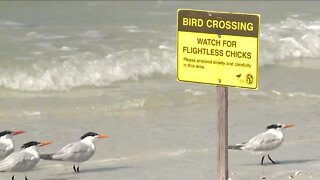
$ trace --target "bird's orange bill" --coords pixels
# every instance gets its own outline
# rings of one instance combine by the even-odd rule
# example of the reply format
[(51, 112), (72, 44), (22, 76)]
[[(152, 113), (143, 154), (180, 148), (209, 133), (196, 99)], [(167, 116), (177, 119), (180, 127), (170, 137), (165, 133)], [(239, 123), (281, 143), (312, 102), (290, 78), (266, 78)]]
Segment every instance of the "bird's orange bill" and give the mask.
[(19, 130), (15, 131), (13, 131), (13, 135), (17, 135), (20, 134), (25, 133), (25, 131)]
[(294, 126), (294, 124), (288, 124), (283, 127), (285, 128), (289, 128)]
[(43, 146), (48, 145), (54, 143), (51, 141), (44, 141), (42, 142), (41, 142), (40, 146)]
[(98, 138), (109, 138), (110, 136), (104, 134), (100, 134), (99, 136), (98, 134)]

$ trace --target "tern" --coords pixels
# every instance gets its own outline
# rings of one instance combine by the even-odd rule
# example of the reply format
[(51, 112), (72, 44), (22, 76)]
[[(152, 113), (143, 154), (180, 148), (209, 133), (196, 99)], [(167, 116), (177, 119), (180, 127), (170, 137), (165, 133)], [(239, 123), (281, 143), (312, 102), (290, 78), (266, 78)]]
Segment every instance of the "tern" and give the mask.
[(109, 138), (109, 136), (104, 134), (98, 134), (94, 132), (89, 132), (80, 137), (81, 141), (75, 142), (68, 144), (55, 153), (47, 154), (41, 154), (39, 158), (47, 160), (66, 161), (72, 162), (76, 164), (77, 164), (77, 168), (75, 164), (73, 167), (74, 172), (78, 173), (80, 172), (79, 168), (79, 164), (88, 160), (94, 155), (95, 151), (95, 146), (94, 141), (98, 138)]
[(5, 158), (9, 155), (14, 151), (14, 144), (12, 138), (15, 135), (21, 134), (26, 132), (25, 131), (21, 131), (19, 130), (15, 131), (11, 131), (7, 130), (5, 131), (0, 132), (0, 159), (4, 159)]
[(259, 154), (263, 154), (261, 161), (261, 165), (263, 165), (263, 162), (266, 155), (270, 161), (274, 164), (277, 163), (269, 156), (269, 151), (273, 150), (277, 148), (282, 144), (284, 140), (284, 136), (282, 132), (282, 128), (283, 129), (295, 126), (292, 124), (273, 124), (268, 126), (267, 127), (267, 131), (257, 135), (248, 141), (240, 144), (234, 145), (232, 145), (228, 147), (229, 149), (238, 150), (242, 150)]
[[(47, 145), (53, 143), (50, 141), (39, 142), (35, 141), (30, 141), (30, 142), (23, 144), (22, 149), (21, 151), (15, 152), (6, 157), (5, 159), (0, 162), (0, 172), (25, 172), (29, 171), (34, 168), (39, 161), (40, 160), (40, 156), (38, 151), (38, 147)], [(27, 176), (25, 176), (25, 180), (28, 180)], [(11, 179), (14, 180), (14, 174)]]

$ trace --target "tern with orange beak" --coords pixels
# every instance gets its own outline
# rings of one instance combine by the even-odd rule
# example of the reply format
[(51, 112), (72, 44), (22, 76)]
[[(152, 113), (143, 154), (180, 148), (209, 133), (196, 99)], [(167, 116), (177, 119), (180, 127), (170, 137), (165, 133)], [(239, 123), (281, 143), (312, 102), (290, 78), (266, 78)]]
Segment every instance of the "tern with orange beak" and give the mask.
[[(21, 147), (22, 149), (21, 151), (15, 152), (11, 154), (3, 160), (0, 163), (0, 172), (25, 172), (29, 171), (34, 168), (39, 161), (40, 160), (40, 156), (38, 151), (38, 147), (44, 146), (53, 143), (49, 141), (39, 142), (35, 141), (31, 141), (27, 143), (26, 143)], [(25, 180), (28, 180), (27, 176), (25, 176)], [(14, 174), (11, 179), (14, 180)]]
[(8, 130), (0, 132), (0, 159), (4, 159), (5, 158), (9, 155), (14, 151), (14, 144), (12, 138), (15, 135), (21, 134), (26, 132), (24, 131), (11, 131)]
[(42, 154), (39, 156), (43, 159), (47, 160), (66, 161), (73, 162), (78, 165), (73, 165), (73, 168), (74, 172), (78, 173), (80, 172), (79, 167), (80, 163), (84, 162), (88, 160), (94, 155), (95, 151), (95, 140), (99, 138), (106, 138), (110, 137), (108, 135), (98, 134), (94, 132), (89, 132), (80, 137), (80, 139), (82, 140), (68, 144), (61, 149), (55, 153), (49, 154)]
[(264, 159), (266, 155), (270, 161), (274, 164), (276, 163), (276, 162), (272, 160), (269, 154), (269, 152), (277, 148), (282, 144), (284, 140), (284, 136), (282, 130), (286, 128), (292, 127), (295, 125), (291, 124), (273, 124), (268, 126), (267, 127), (267, 131), (263, 133), (257, 135), (248, 141), (240, 144), (234, 145), (232, 145), (228, 147), (229, 149), (238, 150), (242, 150), (259, 154), (263, 154), (263, 156), (261, 160), (261, 165), (263, 165)]

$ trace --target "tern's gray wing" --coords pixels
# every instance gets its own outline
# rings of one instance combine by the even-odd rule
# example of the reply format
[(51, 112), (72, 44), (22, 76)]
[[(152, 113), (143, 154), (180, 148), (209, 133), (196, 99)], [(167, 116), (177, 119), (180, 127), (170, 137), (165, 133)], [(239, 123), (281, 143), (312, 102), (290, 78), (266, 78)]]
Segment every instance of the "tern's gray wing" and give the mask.
[(67, 145), (60, 150), (52, 156), (53, 159), (66, 161), (81, 162), (88, 160), (94, 153), (93, 147), (92, 147), (80, 141), (79, 142), (71, 143)]
[(22, 172), (27, 171), (33, 168), (39, 161), (39, 157), (35, 157), (34, 155), (24, 151), (19, 151), (21, 152), (17, 152), (10, 155), (2, 161), (0, 163), (0, 171), (7, 171)]
[(250, 151), (268, 151), (276, 148), (281, 145), (282, 141), (283, 143), (283, 138), (279, 137), (276, 134), (266, 132), (264, 133), (259, 134), (251, 139), (246, 143), (244, 145), (242, 148), (243, 150)]
[(1, 143), (0, 141), (0, 159), (2, 159), (6, 157), (13, 152), (13, 147), (12, 149), (8, 149), (7, 145), (5, 143)]

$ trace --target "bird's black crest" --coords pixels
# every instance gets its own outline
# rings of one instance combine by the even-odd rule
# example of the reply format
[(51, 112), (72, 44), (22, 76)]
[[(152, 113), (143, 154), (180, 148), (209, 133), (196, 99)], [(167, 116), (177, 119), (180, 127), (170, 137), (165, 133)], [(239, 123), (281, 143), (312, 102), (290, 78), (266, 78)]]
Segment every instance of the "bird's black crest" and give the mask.
[(273, 124), (268, 126), (267, 125), (267, 129), (274, 129), (281, 128), (282, 125), (278, 124)]
[(89, 136), (93, 136), (92, 137), (99, 135), (97, 133), (93, 132), (89, 132), (80, 137), (81, 139), (81, 140)]
[(31, 141), (22, 145), (21, 149), (25, 149), (32, 146), (36, 146), (42, 143), (35, 141)]
[(8, 134), (11, 134), (12, 132), (8, 130), (0, 132), (0, 137)]

